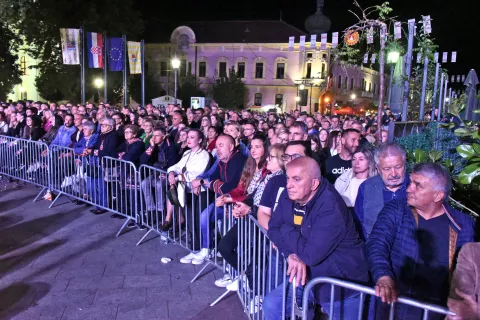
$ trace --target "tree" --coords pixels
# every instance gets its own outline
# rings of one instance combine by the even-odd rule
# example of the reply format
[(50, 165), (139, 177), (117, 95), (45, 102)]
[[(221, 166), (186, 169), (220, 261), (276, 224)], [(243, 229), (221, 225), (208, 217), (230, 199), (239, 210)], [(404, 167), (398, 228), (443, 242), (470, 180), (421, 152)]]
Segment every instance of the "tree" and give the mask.
[(183, 106), (190, 106), (191, 97), (205, 97), (205, 92), (200, 88), (200, 84), (197, 80), (193, 74), (188, 74), (182, 81), (180, 88), (178, 89), (177, 96), (182, 102)]
[(7, 96), (11, 91), (15, 85), (21, 83), (21, 74), (20, 66), (18, 63), (18, 56), (12, 52), (17, 52), (18, 48), (19, 39), (12, 31), (7, 28), (5, 24), (0, 22), (0, 101), (5, 101)]
[(245, 107), (246, 103), (247, 95), (248, 91), (244, 83), (238, 75), (233, 68), (229, 70), (229, 75), (223, 78), (215, 77), (214, 79), (215, 81), (212, 87), (212, 97), (221, 107), (226, 108), (230, 108), (241, 109)]
[[(113, 0), (97, 1), (89, 0), (79, 1), (57, 0), (39, 0), (35, 1), (17, 0), (0, 0), (0, 21), (4, 21), (11, 32), (13, 29), (29, 48), (28, 53), (39, 62), (36, 67), (39, 71), (37, 82), (39, 93), (45, 98), (58, 98), (78, 101), (80, 96), (79, 66), (67, 66), (62, 64), (59, 28), (78, 28), (83, 25), (85, 31), (98, 32), (107, 31), (109, 36), (120, 36), (124, 33), (130, 39), (135, 39), (141, 32), (143, 28), (143, 22), (133, 0)], [(98, 70), (86, 68), (85, 76), (87, 97), (96, 90), (92, 83), (93, 76), (98, 73)], [(119, 77), (109, 72), (109, 79)]]
[[(145, 77), (145, 102), (146, 104), (150, 103), (153, 98), (164, 95), (165, 91), (161, 86), (154, 76), (147, 74)], [(141, 93), (141, 75), (131, 75), (128, 80), (128, 90), (130, 97), (138, 103), (141, 104), (142, 98)]]

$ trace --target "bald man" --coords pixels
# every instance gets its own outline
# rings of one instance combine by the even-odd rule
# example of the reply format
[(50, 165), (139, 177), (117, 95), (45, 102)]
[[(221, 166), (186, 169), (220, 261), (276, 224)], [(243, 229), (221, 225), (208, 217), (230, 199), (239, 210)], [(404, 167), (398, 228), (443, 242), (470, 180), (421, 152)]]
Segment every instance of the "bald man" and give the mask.
[[(364, 253), (364, 244), (356, 230), (353, 219), (341, 197), (335, 189), (326, 179), (322, 179), (320, 168), (315, 160), (305, 157), (301, 157), (291, 161), (286, 167), (287, 183), (286, 188), (280, 196), (276, 207), (269, 222), (268, 236), (278, 249), (288, 260), (287, 281), (291, 282), (296, 276), (297, 286), (297, 297), (302, 296), (303, 288), (308, 278), (312, 279), (318, 277), (331, 277), (368, 285), (369, 278), (367, 265)], [(334, 311), (333, 319), (355, 319), (358, 315), (360, 297), (358, 292), (337, 288), (333, 305)], [(270, 292), (263, 301), (263, 309), (266, 320), (280, 319), (282, 312), (283, 286), (281, 285), (276, 289)], [(321, 305), (324, 311), (330, 309), (330, 285), (318, 285), (309, 295), (309, 319), (313, 319), (313, 301)], [(286, 314), (290, 314), (290, 310), (292, 299), (292, 285), (287, 283)]]

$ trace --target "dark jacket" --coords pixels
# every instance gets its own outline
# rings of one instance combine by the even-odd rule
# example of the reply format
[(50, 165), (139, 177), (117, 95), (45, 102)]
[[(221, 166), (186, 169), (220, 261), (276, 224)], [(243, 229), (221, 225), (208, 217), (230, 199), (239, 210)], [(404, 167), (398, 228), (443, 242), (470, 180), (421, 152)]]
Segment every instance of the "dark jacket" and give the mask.
[[(268, 236), (286, 258), (294, 252), (308, 267), (308, 275), (310, 279), (318, 277), (333, 277), (367, 285), (369, 278), (364, 251), (364, 244), (356, 230), (353, 219), (341, 197), (335, 189), (326, 179), (323, 178), (315, 195), (302, 209), (305, 213), (299, 225), (294, 223), (294, 219), (298, 220), (298, 216), (294, 215), (294, 211), (299, 205), (289, 199), (286, 189), (280, 196), (278, 204), (269, 222)], [(318, 285), (315, 291), (317, 302), (328, 302), (330, 297), (330, 285)], [(336, 290), (338, 300), (341, 290)], [(351, 296), (352, 292), (345, 292), (346, 296)]]
[[(141, 155), (140, 160), (140, 164), (143, 165), (153, 166), (155, 168), (165, 171), (170, 167), (174, 165), (177, 161), (177, 151), (175, 145), (166, 139), (160, 144), (153, 147), (151, 146)], [(152, 149), (150, 155), (146, 152), (150, 152), (149, 149)]]
[(137, 166), (138, 165), (140, 161), (140, 157), (144, 152), (145, 148), (144, 144), (142, 140), (137, 138), (136, 140), (131, 143), (129, 143), (125, 140), (118, 148), (117, 150), (118, 154), (118, 158), (122, 160), (131, 162), (135, 165)]
[(240, 179), (246, 160), (244, 156), (237, 150), (234, 150), (232, 155), (230, 157), (226, 162), (219, 161), (217, 167), (210, 177), (210, 187), (215, 193), (220, 194), (225, 194), (236, 188)]
[(102, 158), (103, 157), (107, 157), (117, 158), (118, 134), (114, 131), (110, 131), (110, 132), (103, 134), (101, 134), (93, 148), (93, 150), (98, 150), (98, 157)]
[[(418, 297), (418, 291), (425, 292), (425, 288), (419, 288), (415, 281), (410, 281), (416, 277), (416, 267), (420, 258), (417, 222), (416, 218), (406, 199), (389, 201), (379, 214), (376, 222), (366, 243), (368, 263), (375, 283), (381, 276), (389, 276), (396, 281), (397, 290), (402, 295), (412, 296), (421, 300), (437, 298), (448, 293), (430, 292), (427, 297)], [(454, 209), (448, 205), (444, 205), (450, 224), (450, 247), (453, 252), (449, 252), (450, 262), (450, 268), (453, 268), (453, 259), (463, 244), (474, 241), (474, 222), (468, 215)], [(397, 315), (401, 318), (407, 308), (397, 306), (399, 310)], [(443, 281), (448, 279), (436, 279), (432, 281)]]

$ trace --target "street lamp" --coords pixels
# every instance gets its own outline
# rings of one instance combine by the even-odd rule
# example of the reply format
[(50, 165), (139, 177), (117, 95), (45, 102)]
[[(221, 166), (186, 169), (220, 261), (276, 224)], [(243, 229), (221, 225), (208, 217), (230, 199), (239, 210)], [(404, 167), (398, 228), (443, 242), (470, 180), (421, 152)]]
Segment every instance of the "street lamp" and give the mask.
[(98, 100), (100, 100), (100, 88), (102, 88), (104, 84), (104, 80), (100, 78), (96, 78), (95, 80), (94, 78), (94, 85), (96, 89), (97, 87)]
[(304, 90), (305, 89), (305, 85), (303, 84), (302, 83), (299, 87), (300, 90)]
[(397, 63), (400, 56), (400, 53), (397, 51), (391, 51), (390, 53), (389, 51), (387, 58), (387, 62), (391, 65), (390, 76), (390, 82), (388, 94), (388, 105), (390, 108), (391, 104), (391, 100), (392, 90), (393, 80), (394, 70), (396, 63)]
[(356, 98), (356, 94), (351, 94), (351, 97), (350, 95), (351, 100), (355, 100)]
[(172, 59), (171, 63), (175, 73), (175, 87), (174, 94), (174, 104), (177, 105), (177, 84), (178, 70), (180, 66), (180, 61), (176, 56)]

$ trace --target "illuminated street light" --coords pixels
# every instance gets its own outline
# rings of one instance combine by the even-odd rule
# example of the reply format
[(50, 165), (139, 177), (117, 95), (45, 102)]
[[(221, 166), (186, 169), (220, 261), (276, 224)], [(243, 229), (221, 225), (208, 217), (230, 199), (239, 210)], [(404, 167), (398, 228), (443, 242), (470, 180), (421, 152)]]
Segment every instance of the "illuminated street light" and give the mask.
[(304, 90), (305, 88), (304, 84), (301, 84), (299, 87), (300, 90)]
[(300, 97), (298, 95), (296, 98), (295, 96), (295, 101), (298, 102), (300, 101)]
[(174, 96), (174, 104), (177, 105), (177, 98), (178, 80), (177, 82), (178, 74), (178, 70), (180, 66), (181, 63), (179, 59), (175, 56), (171, 61), (172, 66), (174, 70), (175, 77)]
[(323, 100), (327, 103), (331, 100), (329, 99), (331, 98), (327, 97)]
[(387, 59), (388, 63), (396, 64), (397, 63), (400, 56), (400, 53), (396, 51), (392, 51), (388, 53)]
[(97, 89), (101, 89), (99, 88), (103, 87), (104, 83), (104, 80), (100, 78), (96, 78), (94, 81), (94, 85)]
[(355, 100), (356, 98), (356, 94), (351, 94), (351, 97), (350, 95), (351, 100)]

